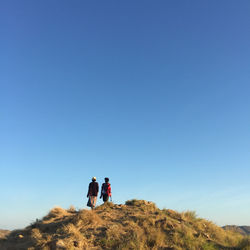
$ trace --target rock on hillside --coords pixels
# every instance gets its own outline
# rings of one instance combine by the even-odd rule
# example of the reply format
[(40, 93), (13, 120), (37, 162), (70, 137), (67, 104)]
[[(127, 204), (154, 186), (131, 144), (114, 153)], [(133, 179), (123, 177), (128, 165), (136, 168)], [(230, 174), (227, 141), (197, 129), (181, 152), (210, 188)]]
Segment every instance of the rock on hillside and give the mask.
[(4, 230), (0, 229), (0, 239), (4, 238), (11, 232), (8, 230)]
[(22, 230), (16, 230), (11, 232), (6, 239), (0, 241), (0, 249), (5, 250), (9, 249), (13, 250), (17, 249), (19, 250), (26, 249), (30, 250), (41, 249), (90, 249), (94, 250), (103, 249), (142, 249), (140, 250), (155, 249), (175, 250), (182, 249), (202, 249), (206, 250), (210, 249), (249, 249), (245, 247), (250, 246), (250, 240), (237, 233), (230, 231), (226, 231), (210, 222), (203, 219), (197, 218), (194, 212), (187, 212), (179, 213), (175, 211), (165, 209), (161, 210), (156, 207), (154, 203), (140, 200), (131, 200), (122, 205), (116, 205), (112, 203), (107, 203), (98, 207), (94, 211), (86, 210), (75, 211), (73, 208), (67, 210), (57, 207), (52, 209), (47, 216), (39, 220)]

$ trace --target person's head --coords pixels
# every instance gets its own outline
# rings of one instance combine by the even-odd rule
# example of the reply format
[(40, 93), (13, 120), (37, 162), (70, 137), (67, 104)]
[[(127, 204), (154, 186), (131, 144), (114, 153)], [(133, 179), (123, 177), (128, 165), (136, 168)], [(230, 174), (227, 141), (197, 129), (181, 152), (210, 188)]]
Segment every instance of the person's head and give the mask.
[(104, 178), (104, 179), (107, 184), (109, 182), (109, 178), (107, 177)]
[(92, 181), (95, 182), (96, 181), (96, 177), (92, 177)]

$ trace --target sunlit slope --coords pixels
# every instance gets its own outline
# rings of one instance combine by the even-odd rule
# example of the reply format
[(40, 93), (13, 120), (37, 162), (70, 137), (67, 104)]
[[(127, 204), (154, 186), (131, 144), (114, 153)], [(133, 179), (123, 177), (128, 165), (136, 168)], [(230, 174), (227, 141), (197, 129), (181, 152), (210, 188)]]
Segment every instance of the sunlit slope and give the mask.
[(196, 217), (194, 212), (179, 213), (172, 210), (165, 209), (161, 210), (156, 207), (154, 203), (140, 200), (127, 201), (125, 205), (117, 205), (110, 203), (97, 207), (94, 211), (84, 210), (76, 211), (72, 208), (67, 210), (57, 207), (52, 209), (48, 215), (22, 230), (12, 231), (10, 235), (4, 240), (0, 240), (0, 249), (31, 249), (135, 249), (204, 249), (250, 249), (250, 243), (249, 239), (237, 233), (224, 230), (211, 222)]

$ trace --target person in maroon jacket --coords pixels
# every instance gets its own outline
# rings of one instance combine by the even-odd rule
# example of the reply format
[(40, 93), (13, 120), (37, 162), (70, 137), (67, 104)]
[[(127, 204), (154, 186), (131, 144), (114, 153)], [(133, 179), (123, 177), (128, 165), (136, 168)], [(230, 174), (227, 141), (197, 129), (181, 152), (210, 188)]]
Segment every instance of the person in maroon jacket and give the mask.
[(98, 194), (99, 190), (99, 185), (97, 181), (96, 183), (96, 177), (94, 177), (93, 176), (91, 184), (90, 182), (89, 185), (87, 196), (88, 197), (89, 197), (88, 207), (89, 206), (90, 206), (92, 210), (95, 207)]

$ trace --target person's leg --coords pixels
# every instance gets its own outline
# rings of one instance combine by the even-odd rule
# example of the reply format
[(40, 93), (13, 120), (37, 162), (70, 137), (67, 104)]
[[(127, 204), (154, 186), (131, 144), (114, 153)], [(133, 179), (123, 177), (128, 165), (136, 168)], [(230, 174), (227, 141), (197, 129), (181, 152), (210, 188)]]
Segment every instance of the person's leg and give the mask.
[(94, 196), (90, 196), (91, 208), (92, 210), (94, 206)]
[(103, 197), (103, 202), (107, 202), (109, 197), (107, 194), (104, 194)]
[(97, 196), (92, 196), (92, 200), (91, 205), (92, 203), (92, 207), (93, 209), (96, 205)]

